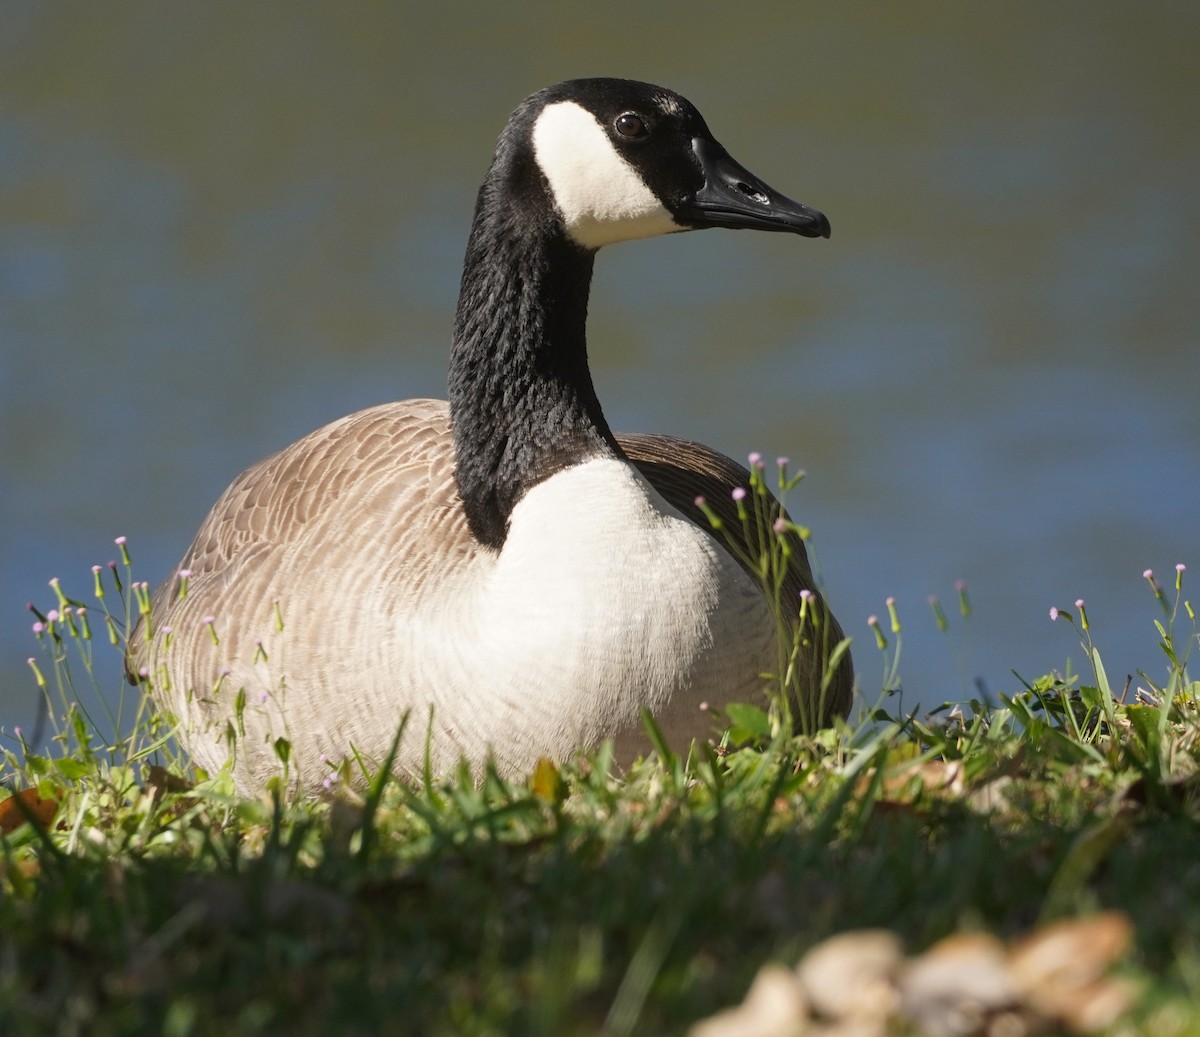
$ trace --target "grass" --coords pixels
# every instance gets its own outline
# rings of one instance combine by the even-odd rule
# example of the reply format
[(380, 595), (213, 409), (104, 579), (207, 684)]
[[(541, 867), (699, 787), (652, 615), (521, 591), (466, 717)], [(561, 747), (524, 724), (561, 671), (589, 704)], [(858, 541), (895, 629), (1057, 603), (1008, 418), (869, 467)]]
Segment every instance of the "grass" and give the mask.
[[(1112, 1032), (1153, 1035), (1200, 1033), (1200, 687), (1188, 674), (1188, 654), (1199, 643), (1180, 568), (1172, 595), (1149, 574), (1166, 677), (1111, 685), (1081, 605), (1057, 615), (1079, 633), (1089, 672), (1020, 682), (999, 704), (975, 702), (921, 717), (874, 713), (854, 725), (799, 737), (749, 706), (737, 712), (740, 751), (699, 747), (683, 758), (663, 749), (620, 779), (610, 776), (605, 749), (557, 767), (545, 762), (521, 783), (465, 773), (412, 788), (377, 774), (365, 789), (287, 803), (275, 788), (256, 799), (234, 798), (220, 776), (197, 775), (177, 756), (164, 723), (142, 704), (85, 710), (76, 683), (103, 685), (109, 639), (117, 650), (145, 595), (124, 564), (96, 573), (92, 607), (83, 609), (55, 583), (56, 608), (39, 617), (42, 656), (32, 664), (50, 702), (51, 748), (13, 737), (0, 765), (9, 801), (0, 803), (0, 1016), (5, 1034), (247, 1033), (617, 1035), (683, 1033), (695, 1021), (740, 1001), (764, 962), (793, 963), (820, 940), (849, 930), (883, 926), (916, 953), (949, 934), (983, 931), (1006, 939), (1054, 921), (1115, 909), (1131, 919), (1135, 940), (1121, 971), (1137, 984), (1134, 1007)], [(874, 623), (886, 680), (897, 671), (902, 627), (891, 609), (889, 634)]]

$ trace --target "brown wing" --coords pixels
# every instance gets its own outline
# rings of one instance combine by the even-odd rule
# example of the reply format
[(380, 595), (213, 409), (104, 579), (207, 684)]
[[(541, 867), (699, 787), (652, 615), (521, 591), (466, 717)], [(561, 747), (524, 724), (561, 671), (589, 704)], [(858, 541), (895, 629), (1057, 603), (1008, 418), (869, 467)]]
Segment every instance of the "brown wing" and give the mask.
[[(445, 401), (409, 400), (360, 411), (316, 431), (242, 472), (216, 501), (177, 568), (190, 571), (186, 601), (178, 597), (179, 581), (174, 573), (154, 593), (152, 613), (155, 628), (209, 613), (246, 614), (251, 602), (270, 597), (264, 587), (283, 573), (303, 567), (298, 558), (319, 555), (323, 564), (309, 566), (304, 582), (334, 580), (340, 571), (375, 571), (362, 557), (364, 543), (380, 568), (404, 558), (406, 592), (416, 595), (423, 584), (452, 569), (480, 548), (469, 534), (453, 480), (453, 447)], [(132, 681), (148, 660), (143, 624), (139, 622), (128, 642), (126, 670)], [(182, 670), (188, 665), (188, 647), (178, 636), (171, 657)]]
[[(736, 488), (750, 486), (750, 471), (728, 457), (700, 443), (664, 435), (619, 432), (616, 437), (622, 449), (654, 487), (672, 505), (730, 550), (726, 535), (734, 542), (732, 552), (753, 579), (758, 577), (744, 559), (759, 557), (763, 547), (763, 535), (774, 536), (771, 526), (783, 509), (772, 498), (773, 510), (762, 523), (741, 523), (731, 493)], [(801, 708), (800, 724), (825, 723), (835, 715), (847, 715), (852, 701), (854, 676), (850, 654), (845, 652), (831, 675), (823, 696), (818, 691), (830, 654), (843, 639), (842, 631), (815, 583), (803, 541), (794, 532), (785, 533), (791, 553), (780, 599), (787, 610), (789, 604), (797, 609), (801, 591), (811, 590), (820, 606), (818, 634), (812, 641), (798, 686), (810, 689), (808, 694), (819, 701), (815, 713)], [(708, 507), (720, 517), (723, 529), (716, 530), (694, 501), (699, 495), (705, 498)]]

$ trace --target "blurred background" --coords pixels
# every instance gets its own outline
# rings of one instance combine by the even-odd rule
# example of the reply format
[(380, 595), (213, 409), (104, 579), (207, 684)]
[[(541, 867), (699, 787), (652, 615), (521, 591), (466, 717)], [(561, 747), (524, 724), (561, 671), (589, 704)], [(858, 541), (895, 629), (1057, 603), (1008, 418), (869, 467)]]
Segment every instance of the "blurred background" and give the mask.
[[(117, 557), (112, 538), (127, 535), (138, 577), (156, 583), (171, 571), (216, 496), (242, 468), (329, 420), (383, 400), (444, 393), (448, 336), (474, 194), (508, 113), (530, 91), (567, 77), (611, 74), (660, 82), (689, 96), (734, 156), (779, 189), (828, 213), (832, 240), (711, 232), (614, 247), (598, 259), (589, 336), (595, 381), (613, 427), (696, 437), (734, 456), (785, 454), (810, 473), (789, 504), (809, 527), (832, 605), (854, 641), (865, 701), (877, 699), (884, 666), (865, 621), (895, 595), (903, 625), (903, 709), (1011, 690), (1024, 678), (1083, 662), (1076, 636), (1047, 612), (1084, 597), (1110, 676), (1164, 671), (1144, 568), (1171, 582), (1178, 561), (1200, 567), (1200, 9), (1192, 3), (1061, 2), (868, 4), (558, 3), (47, 4), (8, 0), (0, 8), (0, 728), (32, 722), (36, 693), (25, 658), (40, 654), (25, 603), (53, 607), (52, 576), (78, 597), (91, 597), (90, 565)], [(939, 595), (953, 622), (939, 633), (926, 601)], [(955, 580), (967, 580), (974, 613), (958, 615)], [(103, 656), (110, 687), (119, 686), (116, 656)]]

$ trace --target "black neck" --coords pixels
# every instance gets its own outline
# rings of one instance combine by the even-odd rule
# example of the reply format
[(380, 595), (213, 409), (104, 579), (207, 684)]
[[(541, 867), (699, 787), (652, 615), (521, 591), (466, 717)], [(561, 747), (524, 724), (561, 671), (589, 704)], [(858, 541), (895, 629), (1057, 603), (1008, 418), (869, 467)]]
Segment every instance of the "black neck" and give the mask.
[(449, 381), (449, 405), (454, 434), (457, 484), (471, 531), (480, 542), (497, 549), (504, 543), (511, 510), (527, 490), (564, 467), (595, 456), (620, 452), (599, 406), (587, 363), (585, 325), (594, 254), (567, 239), (558, 222), (535, 208), (513, 204), (511, 182), (506, 189), (507, 206), (499, 206), (493, 178), (495, 166), (481, 192), (468, 247), (455, 322)]

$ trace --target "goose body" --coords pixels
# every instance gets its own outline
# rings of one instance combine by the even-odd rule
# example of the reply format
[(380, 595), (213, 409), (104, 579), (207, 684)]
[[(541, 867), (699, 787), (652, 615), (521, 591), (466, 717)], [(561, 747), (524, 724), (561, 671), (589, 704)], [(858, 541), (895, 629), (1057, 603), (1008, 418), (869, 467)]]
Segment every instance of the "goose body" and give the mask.
[[(704, 705), (755, 700), (778, 663), (777, 626), (763, 593), (695, 508), (697, 495), (722, 508), (749, 473), (714, 450), (669, 436), (614, 435), (605, 421), (588, 373), (584, 328), (594, 252), (616, 241), (709, 226), (746, 226), (827, 236), (825, 217), (778, 194), (733, 162), (686, 99), (660, 88), (622, 80), (575, 80), (533, 94), (511, 115), (479, 195), (464, 268), (451, 357), (449, 401), (413, 400), (377, 406), (334, 422), (242, 473), (219, 499), (179, 565), (181, 573), (158, 588), (148, 620), (131, 638), (128, 664), (178, 722), (181, 741), (196, 761), (212, 772), (229, 761), (237, 787), (252, 792), (280, 768), (275, 742), (288, 739), (290, 782), (314, 789), (343, 758), (381, 763), (407, 716), (395, 769), (409, 774), (492, 758), (505, 771), (527, 770), (541, 755), (559, 759), (611, 737), (624, 757), (641, 747), (641, 710), (649, 708), (674, 744), (713, 733)], [(820, 644), (809, 648), (807, 716), (823, 719), (847, 709), (853, 679), (847, 656), (821, 688), (827, 654), (842, 636), (825, 609)], [(784, 595), (793, 602), (814, 586), (802, 545), (796, 539)]]

